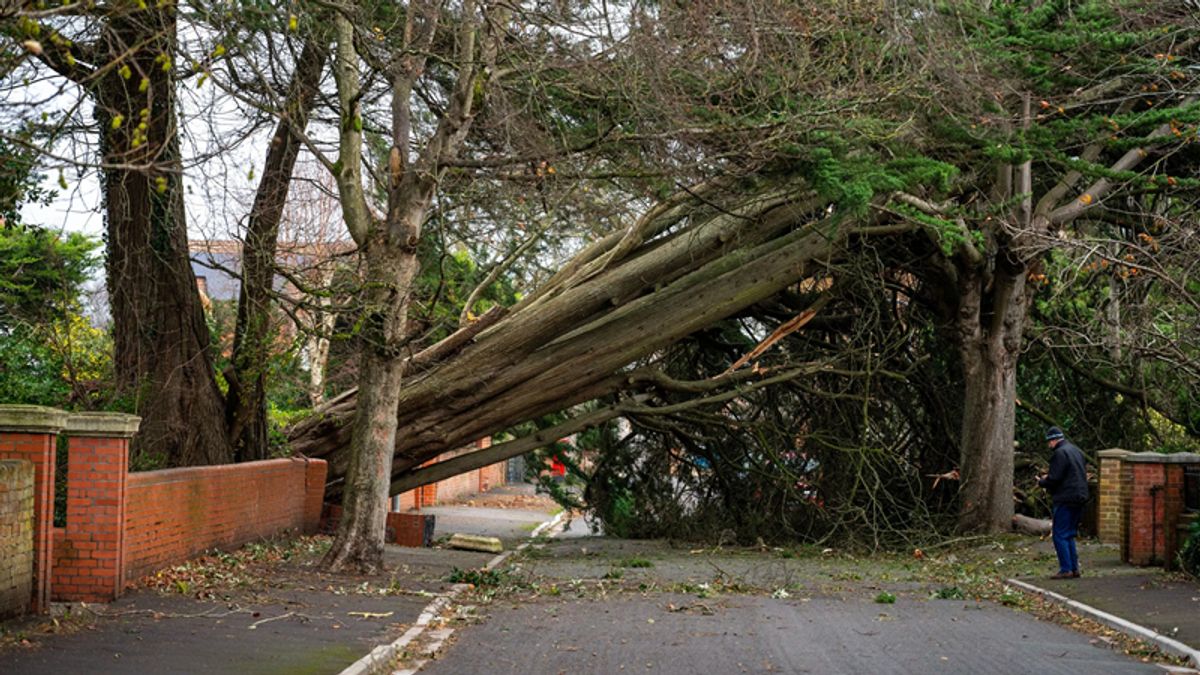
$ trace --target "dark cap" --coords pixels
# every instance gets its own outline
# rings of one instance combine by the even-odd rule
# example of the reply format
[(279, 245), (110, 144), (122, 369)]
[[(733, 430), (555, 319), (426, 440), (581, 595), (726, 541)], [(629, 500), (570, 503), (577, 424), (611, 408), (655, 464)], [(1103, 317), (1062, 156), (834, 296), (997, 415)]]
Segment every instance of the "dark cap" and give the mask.
[(1049, 426), (1045, 432), (1045, 440), (1050, 441), (1064, 438), (1064, 434), (1061, 429), (1055, 426)]

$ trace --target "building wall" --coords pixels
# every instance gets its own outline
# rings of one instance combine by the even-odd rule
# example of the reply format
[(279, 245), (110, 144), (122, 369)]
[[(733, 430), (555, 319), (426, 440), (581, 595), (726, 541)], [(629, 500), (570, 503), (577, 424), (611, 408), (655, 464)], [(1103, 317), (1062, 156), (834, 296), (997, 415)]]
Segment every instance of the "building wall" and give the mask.
[(34, 535), (34, 467), (31, 462), (22, 460), (0, 460), (0, 553), (0, 620), (23, 614), (31, 604), (33, 589)]
[[(491, 465), (417, 488), (398, 495), (392, 503), (392, 508), (397, 511), (418, 510), (423, 507), (450, 502), (481, 493), (508, 483), (507, 461), (501, 461)], [(481, 449), (485, 449), (492, 446), (491, 437), (486, 437), (465, 448), (444, 453), (421, 466), (424, 467)]]

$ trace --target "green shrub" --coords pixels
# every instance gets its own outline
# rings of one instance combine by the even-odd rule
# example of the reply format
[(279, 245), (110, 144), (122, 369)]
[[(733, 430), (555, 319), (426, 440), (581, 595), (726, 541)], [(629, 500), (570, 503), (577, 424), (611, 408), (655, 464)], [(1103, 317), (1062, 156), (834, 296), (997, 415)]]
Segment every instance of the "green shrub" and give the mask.
[(1200, 579), (1200, 518), (1196, 518), (1191, 524), (1188, 537), (1181, 548), (1178, 556), (1180, 567), (1189, 574)]
[(454, 567), (448, 576), (446, 580), (451, 583), (464, 583), (471, 584), (478, 587), (495, 586), (499, 586), (505, 579), (505, 573), (501, 571), (482, 569), (473, 569), (465, 570)]

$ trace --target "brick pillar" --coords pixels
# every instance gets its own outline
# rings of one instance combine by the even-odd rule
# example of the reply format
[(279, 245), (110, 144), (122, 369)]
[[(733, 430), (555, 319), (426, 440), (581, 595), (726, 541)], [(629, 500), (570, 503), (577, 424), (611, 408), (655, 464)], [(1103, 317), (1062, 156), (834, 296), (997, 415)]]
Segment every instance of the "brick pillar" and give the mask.
[(1098, 538), (1105, 543), (1119, 543), (1123, 541), (1122, 528), (1123, 519), (1121, 509), (1121, 466), (1123, 458), (1132, 453), (1121, 449), (1107, 449), (1099, 452), (1098, 520)]
[(1121, 518), (1120, 533), (1121, 559), (1125, 562), (1129, 562), (1130, 554), (1131, 524), (1133, 520), (1133, 463), (1122, 460), (1119, 469), (1120, 479), (1119, 483), (1121, 496), (1120, 509)]
[(327, 469), (327, 461), (318, 459), (305, 459), (305, 500), (303, 533), (308, 534), (316, 534), (319, 530), (324, 498)]
[[(1139, 566), (1162, 564), (1165, 544), (1161, 535), (1165, 514), (1164, 502), (1165, 482), (1164, 464), (1154, 462), (1134, 462), (1132, 456), (1126, 463), (1132, 466), (1129, 504), (1130, 514), (1127, 532), (1128, 552), (1126, 562)], [(1154, 453), (1138, 453), (1138, 455), (1150, 455)]]
[(1177, 463), (1164, 464), (1164, 522), (1162, 535), (1164, 542), (1164, 555), (1163, 560), (1165, 569), (1172, 570), (1176, 568), (1176, 559), (1180, 543), (1177, 534), (1177, 526), (1183, 513), (1183, 487), (1184, 465)]
[(28, 460), (34, 466), (34, 522), (33, 526), (34, 546), (34, 575), (30, 611), (41, 612), (48, 610), (50, 600), (53, 553), (52, 531), (54, 504), (55, 458), (58, 433), (66, 423), (67, 415), (64, 411), (40, 406), (16, 405), (0, 405), (0, 459)]
[(116, 413), (78, 413), (70, 416), (67, 422), (68, 450), (67, 512), (63, 555), (58, 560), (56, 599), (107, 602), (120, 597), (124, 586), (124, 543), (126, 488), (128, 469), (129, 441), (138, 428), (140, 417)]

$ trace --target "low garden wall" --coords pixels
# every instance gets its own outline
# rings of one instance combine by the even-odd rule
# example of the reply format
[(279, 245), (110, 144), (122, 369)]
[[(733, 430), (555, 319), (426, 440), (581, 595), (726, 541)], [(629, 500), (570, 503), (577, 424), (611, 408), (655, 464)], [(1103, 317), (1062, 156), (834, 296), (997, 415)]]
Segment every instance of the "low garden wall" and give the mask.
[(212, 548), (231, 549), (252, 541), (287, 531), (315, 533), (320, 519), (326, 467), (324, 460), (280, 459), (240, 464), (176, 469), (130, 474), (127, 484), (124, 533), (125, 547), (125, 577), (131, 580), (177, 561), (192, 557)]
[[(25, 595), (27, 610), (44, 611), (50, 599), (69, 601), (108, 601), (120, 596), (127, 581), (211, 549), (231, 549), (251, 541), (287, 532), (315, 533), (320, 520), (327, 466), (323, 460), (289, 459), (134, 473), (128, 473), (129, 442), (140, 422), (138, 417), (111, 413), (67, 413), (37, 406), (0, 406), (0, 460), (18, 460), (33, 477), (25, 501), (32, 502), (30, 549), (31, 573), (23, 575), (31, 585), (12, 592)], [(55, 448), (60, 431), (67, 437), (66, 515), (64, 528), (51, 528), (54, 505)], [(5, 567), (8, 561), (8, 546), (1, 543)], [(3, 572), (0, 568), (0, 598), (4, 597)], [(0, 492), (0, 517), (4, 512), (4, 492)], [(9, 531), (0, 519), (0, 538)]]

